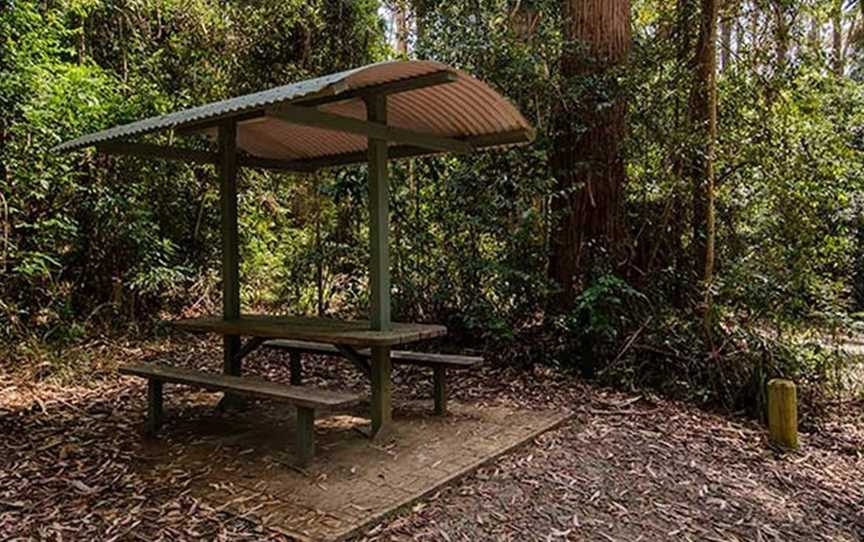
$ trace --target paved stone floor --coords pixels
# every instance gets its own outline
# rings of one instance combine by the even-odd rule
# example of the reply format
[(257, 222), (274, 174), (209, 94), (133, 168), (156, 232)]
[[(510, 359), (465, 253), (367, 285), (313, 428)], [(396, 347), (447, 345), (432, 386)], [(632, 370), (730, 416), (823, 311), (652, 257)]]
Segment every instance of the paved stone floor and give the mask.
[(170, 415), (161, 437), (144, 448), (140, 466), (153, 476), (170, 477), (181, 471), (194, 473), (193, 492), (209, 505), (263, 523), (267, 528), (307, 541), (339, 540), (372, 526), (397, 509), (470, 472), (485, 463), (569, 419), (569, 414), (559, 411), (525, 411), (505, 405), (450, 405), (450, 414), (443, 418), (431, 415), (431, 401), (402, 404), (394, 411), (395, 431), (384, 441), (372, 442), (364, 436), (368, 423), (361, 411), (322, 417), (316, 421), (316, 457), (306, 470), (296, 469), (292, 455), (293, 413), (286, 407), (263, 402), (251, 404), (244, 413), (219, 414), (213, 407), (214, 395), (194, 395)]

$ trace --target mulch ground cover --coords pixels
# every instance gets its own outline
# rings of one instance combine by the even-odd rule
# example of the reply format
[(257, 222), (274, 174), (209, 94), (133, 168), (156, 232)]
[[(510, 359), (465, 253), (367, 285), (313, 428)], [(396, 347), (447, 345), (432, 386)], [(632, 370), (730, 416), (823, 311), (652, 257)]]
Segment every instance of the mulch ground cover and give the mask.
[[(366, 541), (463, 540), (627, 540), (864, 540), (864, 403), (836, 403), (826, 418), (802, 438), (802, 450), (785, 454), (768, 447), (763, 429), (754, 421), (708, 413), (689, 405), (660, 400), (645, 394), (623, 394), (586, 385), (578, 379), (547, 368), (529, 372), (491, 365), (454, 378), (453, 393), (457, 401), (481, 403), (502, 400), (530, 407), (560, 406), (578, 412), (572, 421), (394, 517), (357, 539)], [(220, 362), (216, 341), (181, 337), (146, 343), (91, 344), (77, 359), (89, 359), (77, 378), (55, 383), (53, 367), (19, 367), (0, 354), (0, 540), (287, 540), (283, 535), (266, 530), (250, 518), (236, 516), (195, 499), (189, 485), (208, 472), (176, 470), (153, 480), (146, 468), (148, 457), (140, 435), (145, 402), (144, 383), (115, 376), (117, 362), (156, 359), (183, 366), (216, 369)], [(366, 382), (349, 364), (323, 358), (309, 365), (310, 382), (326, 388), (366, 390)], [(248, 371), (276, 381), (288, 382), (285, 354), (261, 351), (249, 359)], [(402, 367), (394, 372), (396, 400), (427, 396), (428, 374)], [(172, 408), (183, 409), (183, 393), (169, 393)]]

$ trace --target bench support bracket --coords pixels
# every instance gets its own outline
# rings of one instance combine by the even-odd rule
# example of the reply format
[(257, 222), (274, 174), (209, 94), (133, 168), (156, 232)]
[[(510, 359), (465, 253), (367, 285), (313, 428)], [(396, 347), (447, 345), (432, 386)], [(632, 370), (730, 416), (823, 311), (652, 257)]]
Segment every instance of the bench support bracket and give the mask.
[(345, 345), (336, 345), (336, 347), (342, 355), (346, 358), (367, 378), (371, 378), (371, 368), (364, 356), (357, 352), (353, 347)]
[[(247, 356), (262, 346), (269, 339), (264, 337), (251, 337), (241, 344), (241, 337), (230, 337), (231, 340), (236, 340), (238, 346), (233, 346), (229, 349), (236, 352), (230, 360), (230, 363), (225, 366), (224, 373), (239, 376), (241, 372), (242, 364), (242, 360)], [(223, 411), (231, 408), (244, 409), (246, 405), (245, 399), (235, 394), (231, 394), (225, 393), (216, 408)], [(226, 336), (226, 341), (230, 338)]]
[(232, 365), (240, 365), (242, 360), (247, 356), (255, 351), (263, 345), (269, 339), (264, 337), (251, 337), (244, 342), (232, 360)]

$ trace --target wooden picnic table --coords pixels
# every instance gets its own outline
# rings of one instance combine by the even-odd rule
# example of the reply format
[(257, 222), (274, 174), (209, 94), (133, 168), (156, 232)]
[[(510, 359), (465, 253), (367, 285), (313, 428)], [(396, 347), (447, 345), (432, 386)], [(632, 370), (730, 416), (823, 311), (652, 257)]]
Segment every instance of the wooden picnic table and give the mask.
[[(226, 319), (218, 317), (204, 317), (173, 321), (172, 325), (181, 330), (221, 335), (227, 340), (238, 340), (243, 337), (250, 337), (238, 350), (231, 364), (238, 365), (243, 358), (270, 339), (283, 339), (303, 341), (312, 341), (334, 345), (353, 363), (361, 368), (369, 376), (371, 384), (370, 410), (374, 435), (379, 436), (387, 434), (392, 417), (391, 347), (446, 335), (446, 327), (438, 325), (393, 322), (386, 331), (371, 329), (369, 321), (247, 314), (234, 319)], [(369, 364), (357, 349), (370, 349)]]
[[(219, 207), (221, 227), (222, 301), (221, 317), (177, 321), (179, 329), (223, 335), (223, 374), (219, 387), (229, 392), (243, 388), (241, 359), (270, 339), (297, 340), (333, 344), (353, 363), (368, 367), (372, 391), (372, 435), (380, 435), (391, 423), (391, 346), (446, 335), (444, 326), (391, 323), (391, 287), (389, 241), (390, 219), (389, 160), (447, 152), (464, 153), (479, 149), (527, 143), (534, 139), (534, 129), (512, 104), (485, 83), (445, 65), (429, 61), (397, 61), (379, 63), (147, 119), (85, 135), (57, 146), (55, 150), (65, 151), (94, 146), (104, 154), (154, 158), (215, 165), (219, 180)], [(306, 175), (328, 167), (367, 163), (369, 263), (368, 270), (369, 322), (241, 315), (239, 262), (238, 175), (241, 168), (260, 168)], [(213, 140), (216, 149), (158, 145), (134, 140), (145, 134), (173, 131), (181, 135), (205, 135)], [(161, 400), (161, 379), (168, 381), (165, 374), (134, 368), (136, 374), (150, 377), (154, 409)], [(211, 380), (174, 371), (171, 377), (215, 386)], [(449, 362), (424, 359), (441, 373)], [(307, 437), (312, 415), (304, 415)], [(297, 398), (296, 390), (288, 390), (282, 396)], [(443, 378), (436, 378), (442, 389), (435, 396), (443, 397)], [(370, 352), (357, 355), (360, 347)]]

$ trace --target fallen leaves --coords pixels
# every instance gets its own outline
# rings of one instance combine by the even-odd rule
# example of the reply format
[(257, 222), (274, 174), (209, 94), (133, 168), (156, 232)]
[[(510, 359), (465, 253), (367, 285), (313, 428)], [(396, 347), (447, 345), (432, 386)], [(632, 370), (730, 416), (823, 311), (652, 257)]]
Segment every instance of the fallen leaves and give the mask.
[(779, 455), (765, 444), (764, 430), (752, 421), (709, 414), (688, 405), (601, 390), (541, 372), (532, 379), (514, 371), (498, 369), (494, 377), (468, 374), (454, 386), (463, 399), (508, 401), (529, 408), (576, 407), (576, 420), (535, 440), (534, 445), (505, 457), (472, 475), (458, 486), (442, 492), (441, 498), (399, 518), (378, 532), (361, 539), (365, 542), (444, 540), (463, 541), (607, 540), (612, 541), (660, 540), (767, 541), (859, 540), (864, 532), (864, 409), (846, 407), (820, 433), (809, 435), (807, 446), (798, 454)]
[[(668, 540), (857, 540), (864, 532), (864, 407), (846, 400), (818, 433), (807, 434), (801, 453), (783, 455), (766, 447), (763, 430), (752, 422), (704, 413), (691, 406), (593, 388), (549, 368), (537, 367), (533, 375), (517, 370), (484, 366), (480, 370), (460, 373), (451, 381), (454, 398), (463, 402), (502, 403), (527, 408), (572, 408), (578, 412), (576, 420), (535, 440), (534, 444), (498, 460), (454, 487), (437, 492), (364, 536), (370, 541)], [(191, 487), (210, 474), (209, 466), (158, 469), (160, 463), (139, 435), (145, 404), (144, 387), (107, 373), (75, 386), (20, 379), (21, 371), (0, 371), (0, 539), (123, 541), (130, 540), (286, 540), (288, 536), (264, 528), (252, 514), (260, 504), (246, 494), (231, 498), (249, 505), (241, 517), (197, 499)], [(120, 349), (122, 358), (157, 356), (188, 367), (218, 366), (218, 344), (186, 338), (181, 342)], [(346, 364), (322, 363), (309, 370), (309, 381), (315, 385), (363, 390), (367, 384)], [(429, 377), (423, 370), (399, 369), (396, 399), (428, 397)], [(256, 353), (254, 371), (267, 378), (285, 378), (286, 360), (274, 355)], [(171, 449), (183, 455), (183, 442), (174, 442)], [(102, 359), (98, 364), (110, 371), (111, 363)], [(234, 450), (249, 457), (255, 449)], [(383, 445), (380, 450), (391, 455), (396, 452)], [(327, 479), (314, 480), (326, 489)]]
[(191, 495), (188, 488), (200, 473), (184, 471), (162, 473), (163, 478), (153, 478), (140, 433), (146, 391), (137, 384), (108, 374), (77, 385), (20, 381), (22, 371), (0, 372), (0, 388), (11, 393), (0, 398), (0, 539), (117, 541), (122, 540), (236, 540), (287, 539), (280, 535), (265, 535), (255, 520), (240, 518), (209, 507)]

